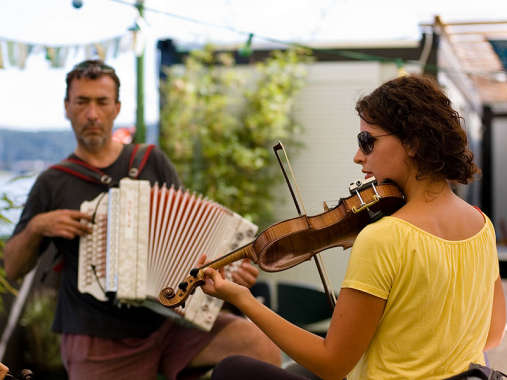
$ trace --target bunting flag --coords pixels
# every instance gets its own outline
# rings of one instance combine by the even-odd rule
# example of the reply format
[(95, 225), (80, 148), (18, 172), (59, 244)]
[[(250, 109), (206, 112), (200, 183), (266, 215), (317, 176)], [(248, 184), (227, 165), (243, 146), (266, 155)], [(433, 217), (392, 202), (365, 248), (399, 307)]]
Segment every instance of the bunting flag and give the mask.
[(81, 45), (53, 45), (26, 43), (3, 38), (0, 37), (0, 69), (14, 68), (23, 69), (26, 67), (26, 62), (30, 55), (40, 53), (44, 54), (45, 58), (48, 62), (51, 68), (64, 68), (69, 57), (76, 57), (79, 53), (84, 52), (85, 59), (92, 59), (97, 58), (104, 61), (108, 58), (117, 58), (119, 54), (129, 51), (135, 51), (139, 48), (136, 43), (134, 33), (130, 32), (123, 35), (101, 41), (94, 42)]

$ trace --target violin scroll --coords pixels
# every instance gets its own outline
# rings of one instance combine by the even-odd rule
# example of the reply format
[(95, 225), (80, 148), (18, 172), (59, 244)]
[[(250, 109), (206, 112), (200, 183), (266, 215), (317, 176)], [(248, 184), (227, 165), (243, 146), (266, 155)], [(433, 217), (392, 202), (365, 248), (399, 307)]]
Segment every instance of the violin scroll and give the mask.
[(189, 295), (193, 293), (198, 286), (204, 284), (204, 281), (202, 272), (202, 268), (195, 268), (190, 271), (190, 275), (183, 281), (178, 285), (178, 290), (176, 293), (173, 288), (169, 287), (164, 288), (160, 291), (159, 296), (159, 300), (164, 306), (172, 308), (179, 306), (185, 307), (185, 301)]

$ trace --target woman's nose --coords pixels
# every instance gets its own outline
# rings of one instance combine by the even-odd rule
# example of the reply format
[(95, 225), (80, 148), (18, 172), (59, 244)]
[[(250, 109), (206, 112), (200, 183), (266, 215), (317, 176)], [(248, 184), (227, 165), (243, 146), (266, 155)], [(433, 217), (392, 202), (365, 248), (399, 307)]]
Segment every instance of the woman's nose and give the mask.
[(365, 156), (362, 151), (358, 148), (355, 155), (354, 154), (353, 161), (354, 163), (359, 164), (363, 163), (364, 161)]

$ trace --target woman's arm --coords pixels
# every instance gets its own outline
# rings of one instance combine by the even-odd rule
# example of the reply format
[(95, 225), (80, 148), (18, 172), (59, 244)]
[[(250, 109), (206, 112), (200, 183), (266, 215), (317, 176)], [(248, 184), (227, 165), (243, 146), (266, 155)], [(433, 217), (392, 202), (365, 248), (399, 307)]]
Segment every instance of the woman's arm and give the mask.
[(290, 323), (257, 301), (246, 288), (223, 279), (220, 273), (208, 267), (204, 272), (207, 276), (206, 283), (202, 287), (205, 292), (231, 303), (237, 307), (260, 328), (286, 353), (296, 361), (323, 379), (339, 379), (345, 377), (355, 365), (367, 348), (375, 332), (385, 306), (385, 300), (357, 290), (345, 288), (340, 292), (332, 318), (328, 333), (325, 339), (313, 334)]
[(505, 299), (502, 282), (500, 276), (499, 276), (494, 285), (494, 295), (490, 327), (486, 343), (484, 350), (488, 350), (497, 346), (501, 343), (505, 332), (506, 324), (506, 308)]

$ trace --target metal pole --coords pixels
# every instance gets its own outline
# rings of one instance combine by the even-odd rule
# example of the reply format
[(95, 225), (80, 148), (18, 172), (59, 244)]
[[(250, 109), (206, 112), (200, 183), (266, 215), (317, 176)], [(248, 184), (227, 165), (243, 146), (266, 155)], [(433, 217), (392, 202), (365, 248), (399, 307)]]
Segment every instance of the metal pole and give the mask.
[[(144, 46), (142, 52), (138, 55), (136, 55), (136, 130), (134, 140), (137, 143), (144, 143), (146, 140), (146, 127), (144, 117)], [(136, 7), (138, 10), (140, 18), (144, 16), (144, 0), (137, 0)]]

